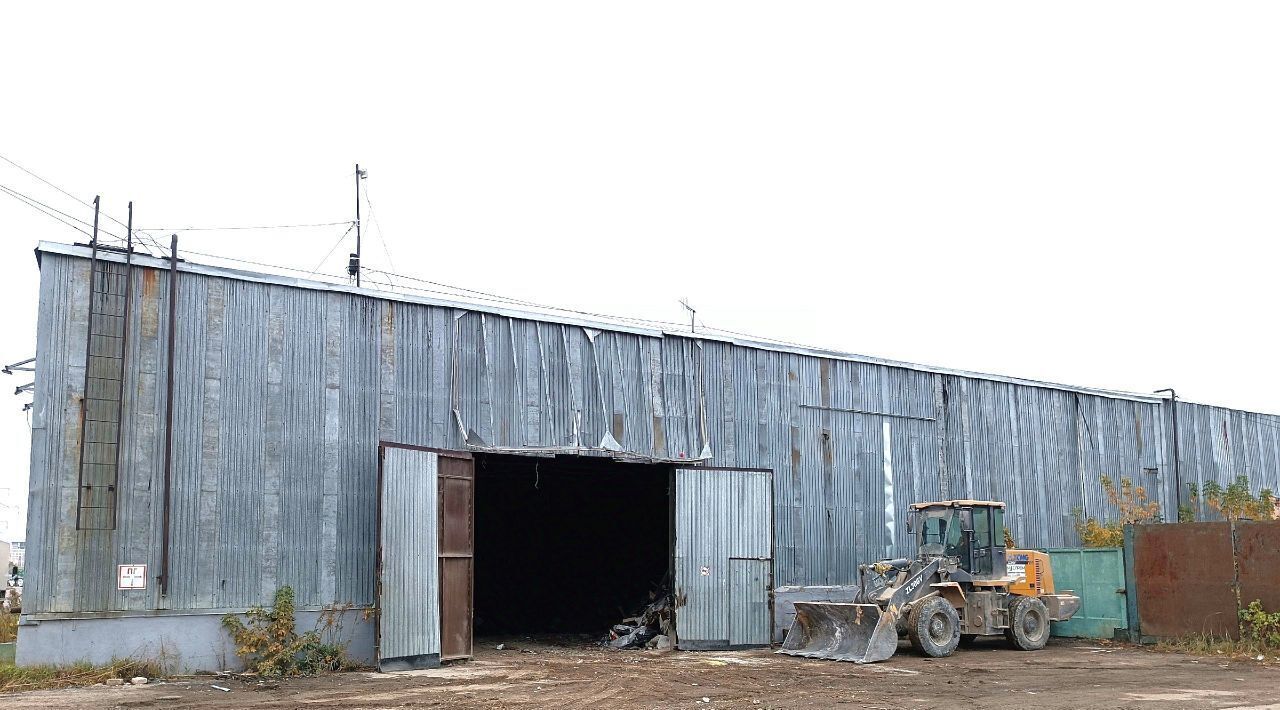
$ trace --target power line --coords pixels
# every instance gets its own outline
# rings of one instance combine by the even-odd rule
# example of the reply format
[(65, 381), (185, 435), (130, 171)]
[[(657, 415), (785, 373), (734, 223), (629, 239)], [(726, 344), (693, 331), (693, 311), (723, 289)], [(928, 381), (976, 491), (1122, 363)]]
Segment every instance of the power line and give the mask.
[[(93, 234), (86, 229), (71, 223), (67, 219), (73, 220), (91, 228), (91, 224), (67, 214), (5, 186), (0, 184), (0, 190), (26, 205), (88, 236), (92, 239)], [(123, 238), (99, 228), (99, 235), (105, 235), (124, 242)]]
[[(33, 204), (45, 208), (74, 221), (78, 222), (88, 228), (92, 228), (92, 223), (78, 218), (22, 193), (7, 186), (0, 184), (0, 188), (14, 196)], [(99, 227), (99, 233), (124, 241), (121, 237)]]
[(350, 220), (335, 222), (321, 223), (250, 226), (199, 227), (184, 227), (146, 228), (147, 231), (170, 232), (215, 231), (254, 230), (286, 229), (303, 228), (314, 228), (355, 224)]
[[(23, 172), (86, 207), (93, 208), (91, 203), (77, 197), (73, 194), (53, 183), (27, 169), (4, 155), (0, 154), (0, 158), (17, 168)], [(99, 213), (128, 230), (128, 225), (103, 211)]]

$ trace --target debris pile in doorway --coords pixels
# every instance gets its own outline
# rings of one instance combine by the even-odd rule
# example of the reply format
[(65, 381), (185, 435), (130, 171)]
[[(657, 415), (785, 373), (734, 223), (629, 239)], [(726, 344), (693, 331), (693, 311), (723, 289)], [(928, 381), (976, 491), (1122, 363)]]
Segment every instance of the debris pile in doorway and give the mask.
[(636, 616), (626, 618), (611, 628), (607, 637), (602, 640), (604, 644), (618, 649), (637, 648), (655, 648), (668, 651), (672, 646), (671, 635), (674, 624), (671, 595), (664, 592), (653, 596), (653, 600)]

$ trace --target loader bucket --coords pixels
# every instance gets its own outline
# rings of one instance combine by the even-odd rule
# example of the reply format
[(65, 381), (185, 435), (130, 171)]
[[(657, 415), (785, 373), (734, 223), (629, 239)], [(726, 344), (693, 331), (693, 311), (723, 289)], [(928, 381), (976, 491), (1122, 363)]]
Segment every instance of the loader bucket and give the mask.
[(882, 611), (879, 605), (825, 602), (795, 602), (795, 622), (789, 630), (779, 653), (812, 658), (868, 663), (886, 660), (896, 653), (898, 638), (896, 624), (896, 614)]

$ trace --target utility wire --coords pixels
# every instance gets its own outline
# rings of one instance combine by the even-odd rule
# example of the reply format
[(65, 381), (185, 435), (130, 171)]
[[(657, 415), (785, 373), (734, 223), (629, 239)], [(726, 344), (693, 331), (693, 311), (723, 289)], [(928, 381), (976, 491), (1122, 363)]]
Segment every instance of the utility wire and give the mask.
[[(378, 237), (388, 261), (388, 265), (393, 272), (395, 269), (394, 262), (390, 253), (388, 244), (383, 235), (380, 224), (377, 220), (376, 214), (369, 193), (367, 184), (363, 192), (370, 216), (369, 219), (370, 224), (377, 232)], [(387, 277), (390, 281), (390, 276)]]
[(335, 222), (304, 224), (271, 225), (253, 226), (198, 227), (185, 227), (145, 228), (149, 231), (170, 232), (211, 231), (256, 230), (307, 228), (313, 228), (354, 224), (351, 220)]
[[(61, 216), (79, 223), (90, 229), (92, 228), (92, 224), (61, 211), (4, 185), (0, 185), (0, 189), (10, 196), (46, 215), (56, 220), (74, 228), (92, 238), (92, 232), (68, 222), (57, 215)], [(117, 235), (107, 231), (99, 226), (99, 237), (105, 235), (124, 242), (125, 240)]]
[(354, 223), (353, 221), (333, 245), (329, 251), (309, 273), (314, 275), (332, 255), (339, 245), (344, 241), (347, 236), (354, 228)]
[[(86, 207), (93, 208), (91, 203), (77, 197), (73, 194), (53, 183), (27, 169), (4, 155), (0, 154), (0, 158), (17, 168), (23, 172)], [(122, 227), (128, 228), (127, 224), (117, 219), (104, 211), (99, 210), (102, 215), (115, 222)]]

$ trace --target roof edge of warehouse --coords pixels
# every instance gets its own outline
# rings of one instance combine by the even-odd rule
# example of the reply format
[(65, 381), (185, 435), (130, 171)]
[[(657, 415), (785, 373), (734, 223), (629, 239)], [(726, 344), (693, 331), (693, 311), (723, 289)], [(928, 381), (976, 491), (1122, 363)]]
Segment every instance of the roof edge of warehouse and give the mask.
[[(461, 309), (526, 320), (547, 322), (658, 337), (672, 337), (723, 342), (750, 348), (892, 367), (935, 374), (950, 375), (1120, 399), (1159, 403), (1165, 399), (1157, 395), (1072, 385), (913, 363), (806, 346), (712, 333), (696, 333), (641, 326), (621, 320), (615, 321), (496, 306), (465, 300), (398, 293), (276, 274), (203, 264), (180, 258), (177, 270), (189, 273), (314, 290), (340, 292), (385, 300)], [(35, 251), (38, 263), (42, 253), (91, 258), (89, 246), (39, 241)], [(135, 265), (160, 269), (169, 269), (169, 259), (135, 252), (131, 260)], [(125, 263), (125, 253), (113, 250), (98, 251), (98, 259)]]

